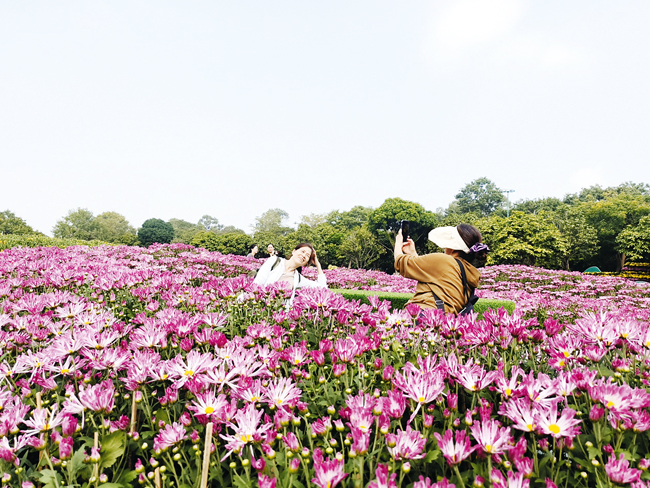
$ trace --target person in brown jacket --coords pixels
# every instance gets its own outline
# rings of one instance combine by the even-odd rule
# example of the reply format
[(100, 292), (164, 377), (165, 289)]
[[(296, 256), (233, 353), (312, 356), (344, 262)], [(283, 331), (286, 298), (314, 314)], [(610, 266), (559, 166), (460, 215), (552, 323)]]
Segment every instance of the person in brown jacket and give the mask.
[(480, 273), (476, 267), (477, 263), (485, 260), (489, 249), (482, 241), (481, 233), (476, 227), (466, 224), (460, 224), (456, 227), (440, 227), (432, 230), (429, 234), (429, 240), (444, 249), (444, 253), (434, 253), (418, 256), (414, 243), (408, 235), (405, 243), (401, 230), (397, 234), (394, 247), (395, 269), (404, 277), (417, 280), (416, 294), (408, 301), (424, 308), (438, 308), (457, 314), (466, 306), (469, 296), (463, 285), (461, 269), (456, 259), (461, 261), (465, 270), (467, 284), (472, 290), (478, 286)]

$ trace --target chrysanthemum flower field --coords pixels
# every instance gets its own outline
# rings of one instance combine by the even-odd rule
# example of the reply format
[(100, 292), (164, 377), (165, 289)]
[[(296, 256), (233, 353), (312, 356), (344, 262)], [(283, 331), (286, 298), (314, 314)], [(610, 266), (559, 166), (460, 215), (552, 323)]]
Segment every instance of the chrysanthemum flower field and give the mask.
[[(289, 309), (284, 304), (291, 291), (275, 286), (260, 290), (244, 273), (260, 265), (254, 260), (208, 252), (180, 244), (143, 248), (126, 247), (16, 248), (0, 252), (0, 473), (3, 485), (15, 487), (225, 486), (282, 487), (510, 487), (645, 486), (650, 464), (649, 323), (650, 287), (629, 281), (511, 266), (485, 267), (479, 296), (515, 300), (518, 308), (511, 317), (504, 311), (487, 311), (483, 318), (446, 316), (438, 311), (397, 310), (375, 296), (367, 306), (327, 290), (311, 289), (300, 292)], [(415, 283), (382, 273), (340, 269), (325, 271), (331, 286), (412, 292)]]

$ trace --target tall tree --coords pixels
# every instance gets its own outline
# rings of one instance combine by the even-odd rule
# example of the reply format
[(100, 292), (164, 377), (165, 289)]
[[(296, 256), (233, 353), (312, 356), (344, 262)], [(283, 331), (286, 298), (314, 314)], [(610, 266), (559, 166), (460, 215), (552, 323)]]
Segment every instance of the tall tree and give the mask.
[(475, 213), (484, 216), (488, 216), (501, 206), (505, 200), (503, 193), (492, 181), (485, 177), (481, 177), (471, 182), (461, 189), (459, 193), (455, 196), (457, 208), (460, 213)]
[(13, 212), (7, 210), (0, 213), (0, 235), (13, 234), (36, 234), (38, 233), (21, 218), (16, 216)]
[(200, 232), (204, 232), (207, 230), (205, 226), (200, 224), (194, 224), (185, 220), (172, 218), (168, 221), (172, 226), (174, 230), (174, 237), (173, 242), (179, 242), (187, 244), (190, 244), (194, 236)]
[(620, 232), (616, 238), (616, 244), (617, 250), (623, 257), (622, 265), (626, 259), (648, 262), (646, 260), (650, 259), (650, 215), (641, 218), (637, 225), (628, 225), (624, 230)]
[(339, 253), (346, 262), (347, 267), (362, 268), (368, 269), (374, 263), (379, 260), (381, 256), (387, 252), (379, 243), (376, 237), (366, 227), (357, 227), (346, 235), (339, 247)]
[(355, 206), (348, 211), (336, 211), (330, 212), (327, 216), (327, 221), (332, 225), (342, 230), (350, 231), (354, 229), (366, 226), (369, 220), (370, 215), (374, 209), (370, 207), (359, 206)]
[(116, 212), (105, 212), (95, 217), (94, 222), (95, 231), (93, 237), (102, 241), (112, 243), (130, 245), (134, 245), (137, 240), (137, 234), (135, 228), (131, 226), (124, 216)]
[(219, 222), (217, 218), (211, 216), (206, 214), (199, 219), (197, 225), (201, 226), (204, 230), (215, 232), (222, 230), (223, 226), (219, 224)]
[(481, 220), (479, 226), (485, 242), (491, 249), (488, 259), (489, 264), (520, 264), (557, 269), (562, 267), (564, 256), (567, 250), (567, 243), (554, 223), (551, 215), (544, 211), (537, 214), (528, 214), (514, 210), (508, 218), (493, 216)]
[(253, 240), (259, 247), (263, 258), (268, 244), (272, 244), (279, 253), (284, 254), (290, 250), (286, 242), (286, 237), (294, 231), (294, 229), (285, 225), (285, 221), (290, 217), (286, 211), (276, 208), (268, 210), (259, 217), (256, 218), (256, 222), (253, 227), (254, 235)]
[(153, 218), (145, 221), (142, 226), (138, 231), (138, 238), (142, 246), (149, 247), (151, 244), (158, 243), (162, 244), (167, 243), (171, 243), (174, 237), (174, 230), (171, 224), (160, 219)]
[(597, 230), (600, 248), (599, 259), (603, 269), (611, 271), (620, 271), (624, 263), (625, 258), (616, 243), (616, 238), (627, 226), (636, 226), (642, 217), (650, 214), (650, 197), (623, 192), (599, 201), (594, 200), (581, 203), (579, 207), (585, 216), (587, 222)]
[(377, 238), (380, 245), (385, 249), (386, 253), (376, 264), (385, 272), (392, 272), (394, 268), (392, 249), (394, 245), (395, 236), (399, 229), (399, 225), (402, 220), (408, 220), (410, 224), (410, 236), (415, 243), (418, 253), (427, 253), (428, 232), (439, 224), (435, 214), (427, 210), (420, 204), (397, 198), (389, 198), (380, 206), (371, 212), (369, 216), (367, 227)]
[(588, 224), (586, 219), (579, 207), (562, 204), (554, 211), (550, 213), (554, 222), (567, 244), (567, 250), (564, 256), (564, 269), (570, 270), (572, 264), (576, 265), (581, 264), (583, 269), (590, 266), (589, 260), (593, 259), (598, 253), (599, 248), (597, 231), (592, 225)]
[(98, 228), (93, 213), (87, 209), (83, 208), (72, 209), (63, 219), (57, 221), (53, 229), (53, 236), (59, 238), (65, 238), (85, 240), (92, 240), (96, 238)]

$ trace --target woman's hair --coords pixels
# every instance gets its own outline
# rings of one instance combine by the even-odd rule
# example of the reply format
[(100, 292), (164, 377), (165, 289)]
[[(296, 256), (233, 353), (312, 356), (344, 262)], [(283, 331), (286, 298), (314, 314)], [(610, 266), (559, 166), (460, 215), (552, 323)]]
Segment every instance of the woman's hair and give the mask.
[(311, 243), (305, 242), (297, 244), (294, 248), (294, 250), (297, 250), (304, 247), (307, 247), (311, 249), (311, 255), (308, 264), (313, 265), (315, 265), (316, 253), (315, 249), (314, 248)]
[[(458, 224), (457, 229), (459, 234), (467, 246), (470, 249), (476, 244), (482, 243), (482, 236), (479, 230), (474, 226), (467, 224)], [(488, 250), (482, 250), (476, 253), (471, 252), (467, 253), (460, 251), (460, 256), (475, 267), (479, 267), (484, 265), (487, 258)]]

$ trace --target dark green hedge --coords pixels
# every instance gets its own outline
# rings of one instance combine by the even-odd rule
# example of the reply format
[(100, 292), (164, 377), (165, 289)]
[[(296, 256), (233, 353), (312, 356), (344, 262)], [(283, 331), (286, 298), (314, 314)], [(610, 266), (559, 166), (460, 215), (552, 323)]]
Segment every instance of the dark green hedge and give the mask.
[[(391, 302), (393, 309), (403, 309), (406, 305), (408, 301), (413, 295), (405, 293), (395, 293), (361, 290), (333, 289), (331, 291), (341, 293), (346, 299), (355, 300), (360, 300), (364, 303), (369, 304), (367, 296), (375, 295), (379, 296), (382, 300), (387, 300)], [(482, 298), (475, 304), (474, 309), (480, 316), (488, 309), (494, 309), (505, 308), (509, 314), (513, 314), (515, 307), (515, 302), (507, 300), (485, 299)]]

